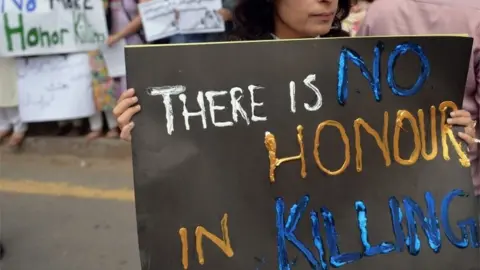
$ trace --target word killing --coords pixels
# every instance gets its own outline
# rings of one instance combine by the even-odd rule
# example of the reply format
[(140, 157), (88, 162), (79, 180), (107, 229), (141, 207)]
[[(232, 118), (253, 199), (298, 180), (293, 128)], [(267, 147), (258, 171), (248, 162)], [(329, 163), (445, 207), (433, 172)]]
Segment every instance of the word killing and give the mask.
[[(409, 253), (415, 256), (419, 254), (421, 245), (417, 230), (417, 223), (426, 236), (430, 249), (435, 253), (439, 253), (441, 249), (441, 242), (440, 223), (448, 241), (454, 246), (461, 249), (467, 248), (470, 244), (471, 248), (480, 248), (480, 243), (478, 237), (478, 225), (476, 219), (472, 217), (456, 222), (460, 232), (458, 236), (454, 233), (449, 216), (449, 208), (454, 199), (468, 197), (464, 191), (455, 189), (445, 195), (441, 203), (439, 219), (435, 211), (435, 200), (430, 192), (425, 192), (426, 214), (416, 202), (409, 197), (403, 197), (404, 214), (400, 208), (400, 204), (396, 197), (391, 197), (388, 202), (394, 238), (394, 242), (383, 242), (377, 245), (370, 244), (367, 225), (367, 210), (363, 201), (354, 202), (357, 215), (358, 228), (360, 233), (359, 237), (364, 250), (360, 252), (341, 253), (338, 243), (338, 238), (333, 213), (325, 207), (319, 208), (326, 234), (326, 247), (329, 253), (328, 261), (331, 266), (335, 268), (358, 261), (364, 257), (370, 257), (378, 255), (404, 251), (405, 244)], [(320, 233), (320, 221), (318, 212), (312, 210), (309, 215), (311, 224), (312, 240), (318, 255), (318, 259), (305, 244), (296, 237), (295, 232), (299, 222), (305, 212), (310, 199), (307, 194), (291, 207), (286, 224), (284, 220), (284, 212), (285, 204), (283, 198), (277, 198), (275, 206), (277, 234), (277, 257), (279, 270), (290, 270), (286, 245), (287, 241), (293, 245), (308, 261), (312, 269), (319, 270), (324, 270), (328, 268), (323, 239)], [(406, 236), (401, 223), (405, 214), (407, 230)]]

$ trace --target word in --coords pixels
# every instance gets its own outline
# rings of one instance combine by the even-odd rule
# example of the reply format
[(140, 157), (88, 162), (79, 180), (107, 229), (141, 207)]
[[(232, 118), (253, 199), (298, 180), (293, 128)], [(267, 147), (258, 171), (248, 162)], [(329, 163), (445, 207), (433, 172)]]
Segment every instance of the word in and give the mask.
[[(63, 45), (65, 41), (65, 35), (69, 33), (68, 29), (64, 28), (60, 28), (55, 30), (45, 30), (39, 27), (36, 27), (28, 29), (24, 28), (23, 14), (19, 14), (11, 15), (13, 14), (4, 13), (3, 16), (7, 41), (7, 47), (9, 51), (13, 51), (14, 49), (13, 39), (17, 34), (20, 39), (20, 42), (22, 50), (25, 50), (29, 47), (49, 47), (59, 45)], [(18, 26), (11, 26), (9, 20), (9, 16), (18, 16)]]
[[(204, 265), (205, 261), (202, 242), (204, 237), (208, 238), (224, 252), (227, 257), (233, 257), (234, 253), (231, 245), (228, 230), (228, 216), (229, 215), (225, 214), (221, 221), (221, 227), (223, 238), (222, 240), (216, 236), (208, 231), (202, 226), (198, 226), (195, 231), (196, 247), (197, 255), (199, 264)], [(184, 269), (188, 269), (189, 262), (188, 259), (188, 233), (187, 229), (182, 227), (179, 231), (180, 238), (182, 247), (182, 264)]]
[[(428, 161), (432, 160), (438, 155), (438, 146), (436, 122), (436, 109), (433, 105), (430, 109), (431, 135), (431, 153), (427, 152), (425, 123), (423, 110), (418, 110), (418, 120), (409, 112), (405, 110), (399, 110), (396, 117), (395, 126), (393, 137), (393, 159), (399, 164), (406, 166), (415, 164), (418, 160), (421, 154), (424, 159)], [(350, 164), (351, 155), (350, 146), (350, 140), (343, 125), (337, 121), (331, 120), (327, 120), (320, 123), (317, 127), (315, 135), (313, 152), (315, 161), (319, 169), (329, 175), (338, 175), (344, 172)], [(383, 155), (386, 167), (390, 166), (392, 162), (388, 136), (389, 124), (389, 114), (385, 111), (382, 135), (374, 129), (363, 119), (359, 118), (354, 121), (353, 127), (355, 136), (356, 164), (356, 168), (357, 172), (361, 172), (363, 167), (362, 162), (363, 159), (361, 141), (361, 128), (374, 138)], [(332, 127), (338, 130), (345, 147), (345, 157), (344, 162), (339, 169), (333, 170), (326, 168), (322, 163), (319, 152), (321, 132), (328, 127)], [(275, 171), (278, 166), (285, 162), (298, 160), (301, 162), (301, 177), (306, 178), (307, 172), (303, 136), (303, 126), (297, 126), (297, 140), (300, 150), (298, 155), (281, 158), (277, 157), (277, 142), (274, 134), (266, 131), (265, 138), (265, 145), (268, 152), (269, 162), (269, 178), (271, 183), (275, 182)], [(459, 157), (460, 164), (464, 167), (469, 167), (470, 163), (459, 142), (456, 140), (450, 125), (446, 124), (447, 113), (447, 109), (457, 110), (457, 106), (452, 101), (446, 101), (439, 104), (441, 131), (442, 152), (444, 160), (450, 160), (449, 149), (447, 142), (448, 137)], [(404, 120), (407, 120), (413, 131), (414, 148), (411, 154), (407, 159), (400, 156), (400, 149), (399, 142)]]
[[(449, 218), (449, 207), (455, 197), (467, 197), (466, 193), (460, 190), (452, 190), (442, 200), (439, 220), (435, 212), (435, 200), (430, 192), (424, 193), (427, 207), (426, 215), (416, 202), (409, 197), (403, 197), (404, 213), (401, 209), (399, 202), (396, 197), (392, 197), (388, 200), (394, 237), (394, 242), (383, 242), (378, 245), (372, 245), (369, 240), (369, 232), (367, 226), (367, 209), (363, 201), (354, 202), (357, 215), (357, 219), (363, 251), (359, 252), (341, 253), (338, 244), (337, 233), (333, 213), (325, 207), (321, 207), (320, 211), (326, 233), (326, 244), (329, 254), (328, 261), (326, 257), (323, 238), (320, 234), (320, 223), (319, 214), (314, 210), (310, 212), (310, 218), (313, 243), (318, 254), (318, 259), (305, 244), (296, 237), (295, 232), (299, 222), (305, 212), (310, 199), (307, 194), (291, 207), (287, 222), (284, 221), (284, 210), (285, 206), (283, 198), (277, 198), (275, 206), (277, 234), (277, 248), (278, 270), (290, 270), (290, 265), (287, 254), (286, 241), (290, 242), (308, 261), (312, 269), (328, 269), (328, 262), (335, 268), (358, 261), (364, 257), (368, 257), (395, 252), (402, 252), (405, 244), (411, 256), (419, 254), (421, 245), (417, 230), (418, 223), (427, 238), (429, 247), (437, 254), (441, 249), (441, 238), (439, 222), (443, 228), (445, 236), (452, 245), (458, 248), (465, 248), (469, 246), (476, 248), (480, 247), (478, 236), (477, 223), (475, 218), (469, 218), (456, 223), (461, 232), (459, 237), (454, 234)], [(405, 213), (407, 228), (407, 235), (403, 233), (402, 222)]]

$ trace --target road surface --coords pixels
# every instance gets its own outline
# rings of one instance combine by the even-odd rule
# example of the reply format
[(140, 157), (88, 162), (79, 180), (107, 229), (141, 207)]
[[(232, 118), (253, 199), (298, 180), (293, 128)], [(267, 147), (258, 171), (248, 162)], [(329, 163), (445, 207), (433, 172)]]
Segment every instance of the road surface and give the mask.
[(15, 270), (140, 270), (138, 251), (133, 195), (132, 173), (130, 160), (111, 160), (93, 159), (83, 160), (75, 157), (63, 156), (47, 157), (31, 155), (17, 155), (2, 153), (0, 157), (0, 199), (2, 239), (6, 248), (6, 255), (1, 264), (2, 269)]

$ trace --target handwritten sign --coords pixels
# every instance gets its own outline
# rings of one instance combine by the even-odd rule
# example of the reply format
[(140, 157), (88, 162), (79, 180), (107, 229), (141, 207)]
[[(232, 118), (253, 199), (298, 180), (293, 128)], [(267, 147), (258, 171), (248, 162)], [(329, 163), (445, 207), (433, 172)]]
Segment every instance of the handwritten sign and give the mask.
[[(25, 13), (23, 5), (18, 5), (19, 11), (9, 9), (5, 13), (1, 14), (2, 18), (0, 21), (0, 56), (18, 56), (52, 54), (67, 53), (85, 51), (97, 49), (100, 45), (104, 43), (108, 35), (107, 31), (103, 5), (101, 0), (89, 0), (69, 1), (57, 0), (47, 1), (43, 0), (34, 5), (42, 3), (41, 8), (32, 10), (27, 3), (27, 10)], [(1, 0), (4, 1), (17, 1), (15, 0)]]
[(457, 141), (451, 127), (446, 122), (449, 112), (461, 106), (473, 39), (458, 37), (392, 37), (385, 38), (305, 40), (301, 41), (274, 41), (186, 46), (126, 48), (128, 86), (135, 88), (143, 110), (134, 118), (133, 147), (134, 179), (139, 242), (144, 269), (293, 269), (442, 269), (474, 269), (479, 263), (478, 217), (474, 198), (466, 196), (472, 192), (469, 164), (463, 143)]
[[(95, 108), (91, 83), (91, 73), (89, 62), (88, 54), (72, 54), (67, 56), (46, 56), (17, 60), (17, 65), (19, 96), (19, 106), (21, 118), (26, 122), (37, 122), (76, 119), (90, 116), (94, 114)], [(50, 78), (56, 78), (54, 81)]]
[[(152, 41), (178, 34), (189, 34), (206, 33), (225, 32), (225, 23), (222, 17), (217, 11), (222, 8), (222, 0), (155, 0), (139, 4), (139, 9), (142, 19), (147, 41)], [(175, 12), (178, 11), (178, 19)]]

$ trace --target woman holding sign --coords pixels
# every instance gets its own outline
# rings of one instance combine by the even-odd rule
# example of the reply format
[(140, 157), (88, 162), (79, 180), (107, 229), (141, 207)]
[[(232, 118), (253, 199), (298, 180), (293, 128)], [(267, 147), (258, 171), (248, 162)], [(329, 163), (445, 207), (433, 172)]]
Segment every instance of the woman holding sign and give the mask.
[[(296, 39), (322, 37), (334, 37), (349, 36), (346, 32), (341, 29), (341, 22), (348, 16), (350, 7), (350, 0), (240, 0), (234, 12), (235, 33), (232, 39), (239, 40)], [(114, 111), (121, 130), (121, 139), (131, 141), (131, 134), (134, 124), (131, 120), (132, 116), (141, 110), (138, 100), (135, 96), (134, 89), (130, 89), (120, 96)], [(468, 112), (464, 110), (453, 111), (447, 123), (466, 127), (464, 132), (460, 132), (459, 136), (468, 143), (469, 147), (476, 147), (475, 123)]]

